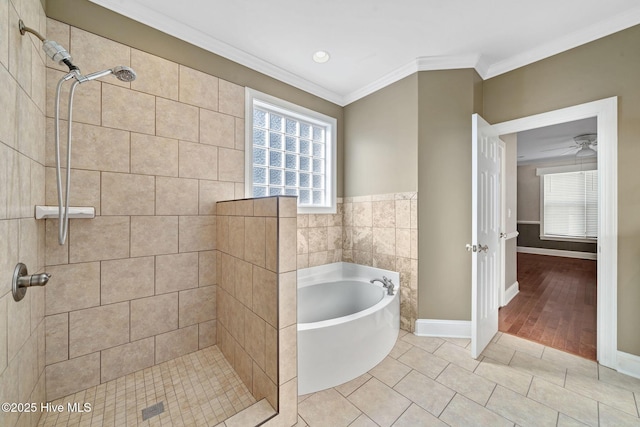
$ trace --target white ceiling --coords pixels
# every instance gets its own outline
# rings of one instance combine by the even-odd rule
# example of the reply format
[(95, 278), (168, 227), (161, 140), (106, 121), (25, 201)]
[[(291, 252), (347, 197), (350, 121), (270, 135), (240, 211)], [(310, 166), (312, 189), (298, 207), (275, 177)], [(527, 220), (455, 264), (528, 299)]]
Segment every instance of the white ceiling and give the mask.
[[(517, 150), (518, 164), (529, 164), (539, 162), (543, 160), (547, 162), (565, 160), (572, 160), (581, 161), (574, 156), (580, 147), (576, 143), (573, 138), (580, 135), (589, 134), (597, 134), (597, 120), (595, 116), (592, 118), (584, 119), (517, 133)], [(592, 161), (596, 158), (586, 158), (582, 161)]]
[[(404, 0), (320, 0), (90, 0), (95, 3), (340, 105), (345, 105), (417, 71), (474, 67), (484, 79), (492, 77), (640, 23), (640, 5), (638, 0)], [(312, 62), (312, 53), (321, 49), (330, 52), (331, 60), (323, 65)]]

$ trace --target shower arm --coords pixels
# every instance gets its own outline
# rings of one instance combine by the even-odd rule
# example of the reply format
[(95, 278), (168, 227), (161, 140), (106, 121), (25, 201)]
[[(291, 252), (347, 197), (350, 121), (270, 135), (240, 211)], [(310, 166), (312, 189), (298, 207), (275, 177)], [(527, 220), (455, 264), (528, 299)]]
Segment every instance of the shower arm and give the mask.
[(45, 42), (45, 39), (40, 33), (33, 29), (25, 26), (23, 21), (20, 18), (19, 23), (19, 30), (22, 36), (23, 35), (24, 35), (26, 31), (34, 35), (38, 38), (39, 38), (41, 42)]

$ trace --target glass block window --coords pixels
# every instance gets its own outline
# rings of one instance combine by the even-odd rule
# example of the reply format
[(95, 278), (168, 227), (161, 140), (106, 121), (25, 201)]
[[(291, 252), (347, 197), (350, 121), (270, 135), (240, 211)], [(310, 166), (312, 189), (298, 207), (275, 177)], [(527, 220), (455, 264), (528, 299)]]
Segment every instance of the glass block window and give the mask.
[(278, 195), (298, 196), (299, 213), (335, 213), (335, 119), (270, 96), (248, 89), (247, 94), (247, 176), (247, 196), (262, 197)]

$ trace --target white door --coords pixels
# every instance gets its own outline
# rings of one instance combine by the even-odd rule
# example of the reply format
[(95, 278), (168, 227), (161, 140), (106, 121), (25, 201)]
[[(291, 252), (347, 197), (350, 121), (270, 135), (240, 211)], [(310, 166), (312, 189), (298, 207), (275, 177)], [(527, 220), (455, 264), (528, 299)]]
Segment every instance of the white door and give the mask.
[(472, 322), (471, 352), (473, 358), (477, 358), (498, 331), (498, 289), (500, 277), (499, 264), (500, 251), (501, 199), (501, 148), (504, 144), (489, 124), (475, 113), (472, 117), (473, 124), (472, 143), (472, 242), (468, 247), (472, 255)]

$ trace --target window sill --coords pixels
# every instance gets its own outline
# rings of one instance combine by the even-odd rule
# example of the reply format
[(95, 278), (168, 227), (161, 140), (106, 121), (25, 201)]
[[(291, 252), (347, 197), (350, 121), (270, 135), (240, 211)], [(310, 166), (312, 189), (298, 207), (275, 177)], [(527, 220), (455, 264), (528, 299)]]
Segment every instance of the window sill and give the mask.
[(597, 238), (577, 238), (558, 236), (550, 236), (546, 235), (548, 236), (539, 236), (540, 240), (557, 241), (569, 242), (582, 243), (597, 243)]

